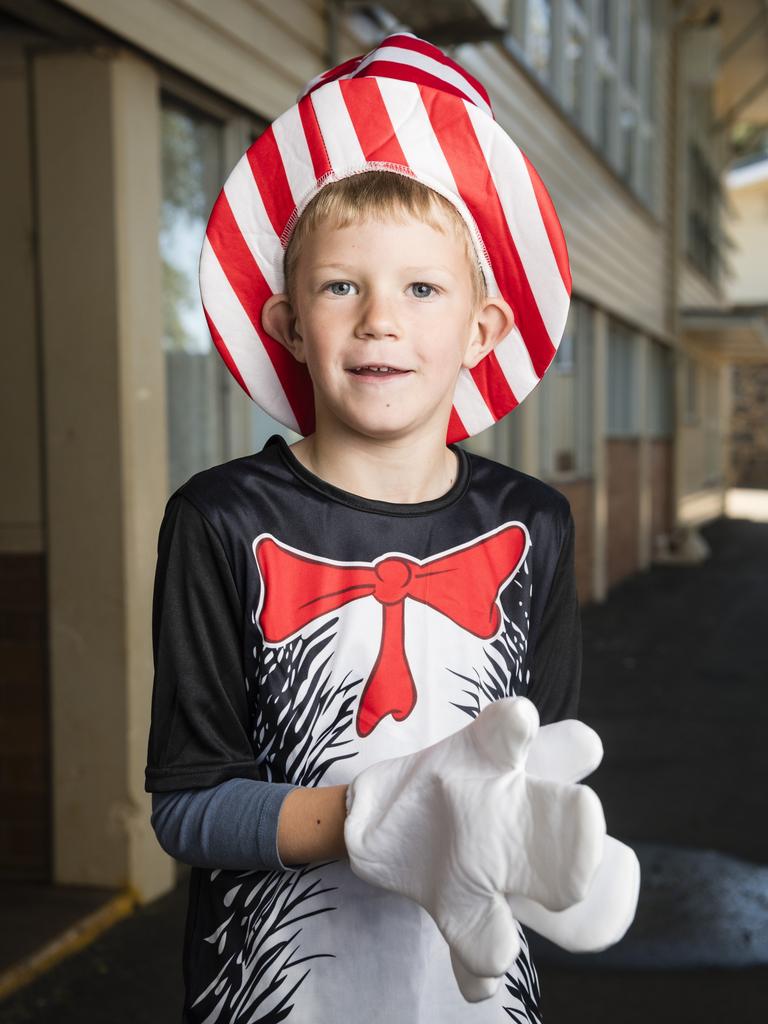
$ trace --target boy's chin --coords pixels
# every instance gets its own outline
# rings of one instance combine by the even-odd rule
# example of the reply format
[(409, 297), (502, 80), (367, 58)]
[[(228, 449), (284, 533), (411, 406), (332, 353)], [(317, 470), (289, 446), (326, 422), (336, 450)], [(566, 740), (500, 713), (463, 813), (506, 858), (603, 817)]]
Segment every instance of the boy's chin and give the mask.
[(434, 431), (436, 436), (445, 437), (447, 430), (447, 419), (443, 417), (436, 417), (430, 422), (414, 414), (410, 415), (402, 409), (395, 408), (393, 402), (393, 408), (384, 411), (370, 410), (362, 413), (358, 410), (350, 410), (342, 418), (347, 428), (374, 441), (382, 442), (391, 441), (401, 441), (410, 436), (423, 439), (425, 432)]
[[(428, 410), (422, 404), (414, 403), (413, 396), (394, 395), (386, 397), (373, 395), (364, 398), (356, 397), (351, 400), (322, 403), (323, 411), (316, 416), (317, 428), (322, 429), (322, 423), (336, 423), (345, 429), (365, 436), (375, 441), (400, 440), (410, 435), (421, 438), (431, 432), (443, 438), (447, 435), (451, 406), (446, 397), (443, 403)], [(319, 409), (317, 392), (315, 398), (315, 408)]]

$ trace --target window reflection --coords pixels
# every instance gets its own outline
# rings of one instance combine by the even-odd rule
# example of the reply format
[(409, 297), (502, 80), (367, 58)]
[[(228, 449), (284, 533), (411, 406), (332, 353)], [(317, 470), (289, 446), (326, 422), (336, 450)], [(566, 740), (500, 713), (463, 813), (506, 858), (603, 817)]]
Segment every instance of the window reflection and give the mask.
[(545, 477), (554, 477), (563, 474), (589, 475), (592, 470), (592, 358), (593, 331), (591, 307), (575, 297), (571, 303), (566, 327), (551, 368), (539, 386), (540, 470)]
[(198, 281), (198, 263), (208, 217), (222, 183), (221, 124), (164, 95), (161, 114), (162, 194), (161, 226), (159, 242), (163, 275), (163, 348), (165, 353), (170, 490), (174, 490), (194, 473), (226, 459), (226, 370), (212, 342), (201, 304)]
[(645, 152), (638, 154), (638, 148), (654, 147), (653, 107), (658, 86), (656, 80), (654, 11), (650, 0), (560, 0), (509, 0), (509, 33), (506, 44), (556, 95), (556, 100), (576, 125), (587, 131), (601, 153), (625, 179), (628, 186), (644, 201), (651, 204), (654, 193), (651, 170)]
[(609, 437), (636, 436), (638, 431), (638, 414), (635, 383), (637, 371), (636, 360), (636, 335), (628, 326), (611, 317), (608, 322), (607, 383), (608, 390), (607, 413), (607, 433)]
[(548, 79), (550, 75), (552, 6), (550, 0), (529, 0), (527, 28), (527, 51), (530, 62), (536, 72), (544, 79)]
[(612, 100), (613, 78), (604, 70), (600, 70), (597, 91), (597, 130), (598, 144), (604, 152), (608, 151), (610, 143), (610, 125), (612, 113)]
[(598, 9), (598, 31), (601, 36), (605, 38), (610, 50), (613, 50), (614, 42), (614, 26), (615, 0), (599, 0)]
[(637, 60), (638, 38), (638, 6), (636, 0), (627, 0), (628, 8), (623, 23), (625, 41), (624, 54), (624, 70), (627, 81), (635, 89), (637, 85)]
[(633, 177), (633, 171), (637, 133), (637, 113), (633, 107), (627, 104), (622, 106), (620, 120), (621, 142), (621, 171), (624, 177), (631, 181)]
[(583, 37), (573, 24), (569, 30), (566, 52), (566, 60), (567, 74), (566, 78), (567, 92), (567, 107), (575, 115), (577, 119), (581, 120), (583, 101), (584, 43)]
[(648, 403), (649, 407), (648, 426), (650, 436), (657, 438), (670, 438), (674, 432), (674, 389), (675, 375), (674, 352), (666, 345), (651, 338), (649, 349)]

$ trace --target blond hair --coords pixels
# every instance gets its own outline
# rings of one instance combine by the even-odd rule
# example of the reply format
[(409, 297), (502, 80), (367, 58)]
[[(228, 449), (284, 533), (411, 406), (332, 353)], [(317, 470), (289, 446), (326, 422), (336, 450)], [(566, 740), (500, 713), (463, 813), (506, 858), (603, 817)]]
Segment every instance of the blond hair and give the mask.
[(302, 212), (293, 230), (284, 254), (285, 290), (294, 308), (297, 263), (305, 240), (319, 224), (328, 222), (337, 228), (344, 228), (369, 216), (382, 219), (402, 219), (403, 215), (411, 215), (437, 230), (444, 231), (444, 216), (463, 243), (470, 268), (474, 312), (487, 297), (486, 283), (466, 224), (454, 205), (442, 195), (409, 175), (385, 170), (371, 170), (350, 175), (323, 187)]

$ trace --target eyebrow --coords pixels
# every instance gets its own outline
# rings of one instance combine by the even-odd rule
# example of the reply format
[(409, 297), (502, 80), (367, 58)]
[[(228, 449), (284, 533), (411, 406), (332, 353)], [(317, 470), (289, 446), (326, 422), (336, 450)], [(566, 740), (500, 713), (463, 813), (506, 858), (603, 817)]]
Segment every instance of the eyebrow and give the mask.
[[(452, 272), (448, 267), (440, 265), (432, 266), (410, 266), (402, 268), (405, 272), (421, 272), (442, 271), (447, 273), (452, 276)], [(322, 264), (314, 264), (312, 270), (331, 269), (335, 269), (354, 272), (356, 268), (350, 265), (335, 263), (326, 263)]]
[(329, 263), (312, 265), (312, 270), (330, 269), (347, 270), (352, 270), (353, 268), (345, 264)]

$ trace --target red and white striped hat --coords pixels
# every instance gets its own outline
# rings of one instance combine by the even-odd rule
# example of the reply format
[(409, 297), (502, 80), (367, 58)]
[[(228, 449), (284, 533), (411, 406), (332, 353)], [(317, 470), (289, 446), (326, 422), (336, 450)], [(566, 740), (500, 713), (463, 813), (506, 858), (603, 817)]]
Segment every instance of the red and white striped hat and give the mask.
[(234, 377), (249, 396), (278, 422), (305, 436), (314, 431), (314, 399), (309, 371), (278, 341), (265, 332), (261, 323), (262, 306), (272, 294), (284, 292), (283, 256), (291, 231), (304, 208), (324, 185), (355, 173), (378, 169), (411, 175), (452, 202), (469, 228), (490, 296), (502, 295), (514, 311), (515, 327), (472, 369), (461, 367), (445, 443), (475, 435), (506, 415), (530, 393), (552, 362), (564, 331), (570, 302), (571, 279), (565, 238), (549, 194), (529, 160), (495, 120), (487, 92), (480, 83), (434, 45), (408, 32), (389, 35), (373, 50), (312, 78), (291, 108), (277, 118), (248, 149), (229, 176), (212, 209), (200, 258), (200, 283), (203, 306), (213, 341)]

